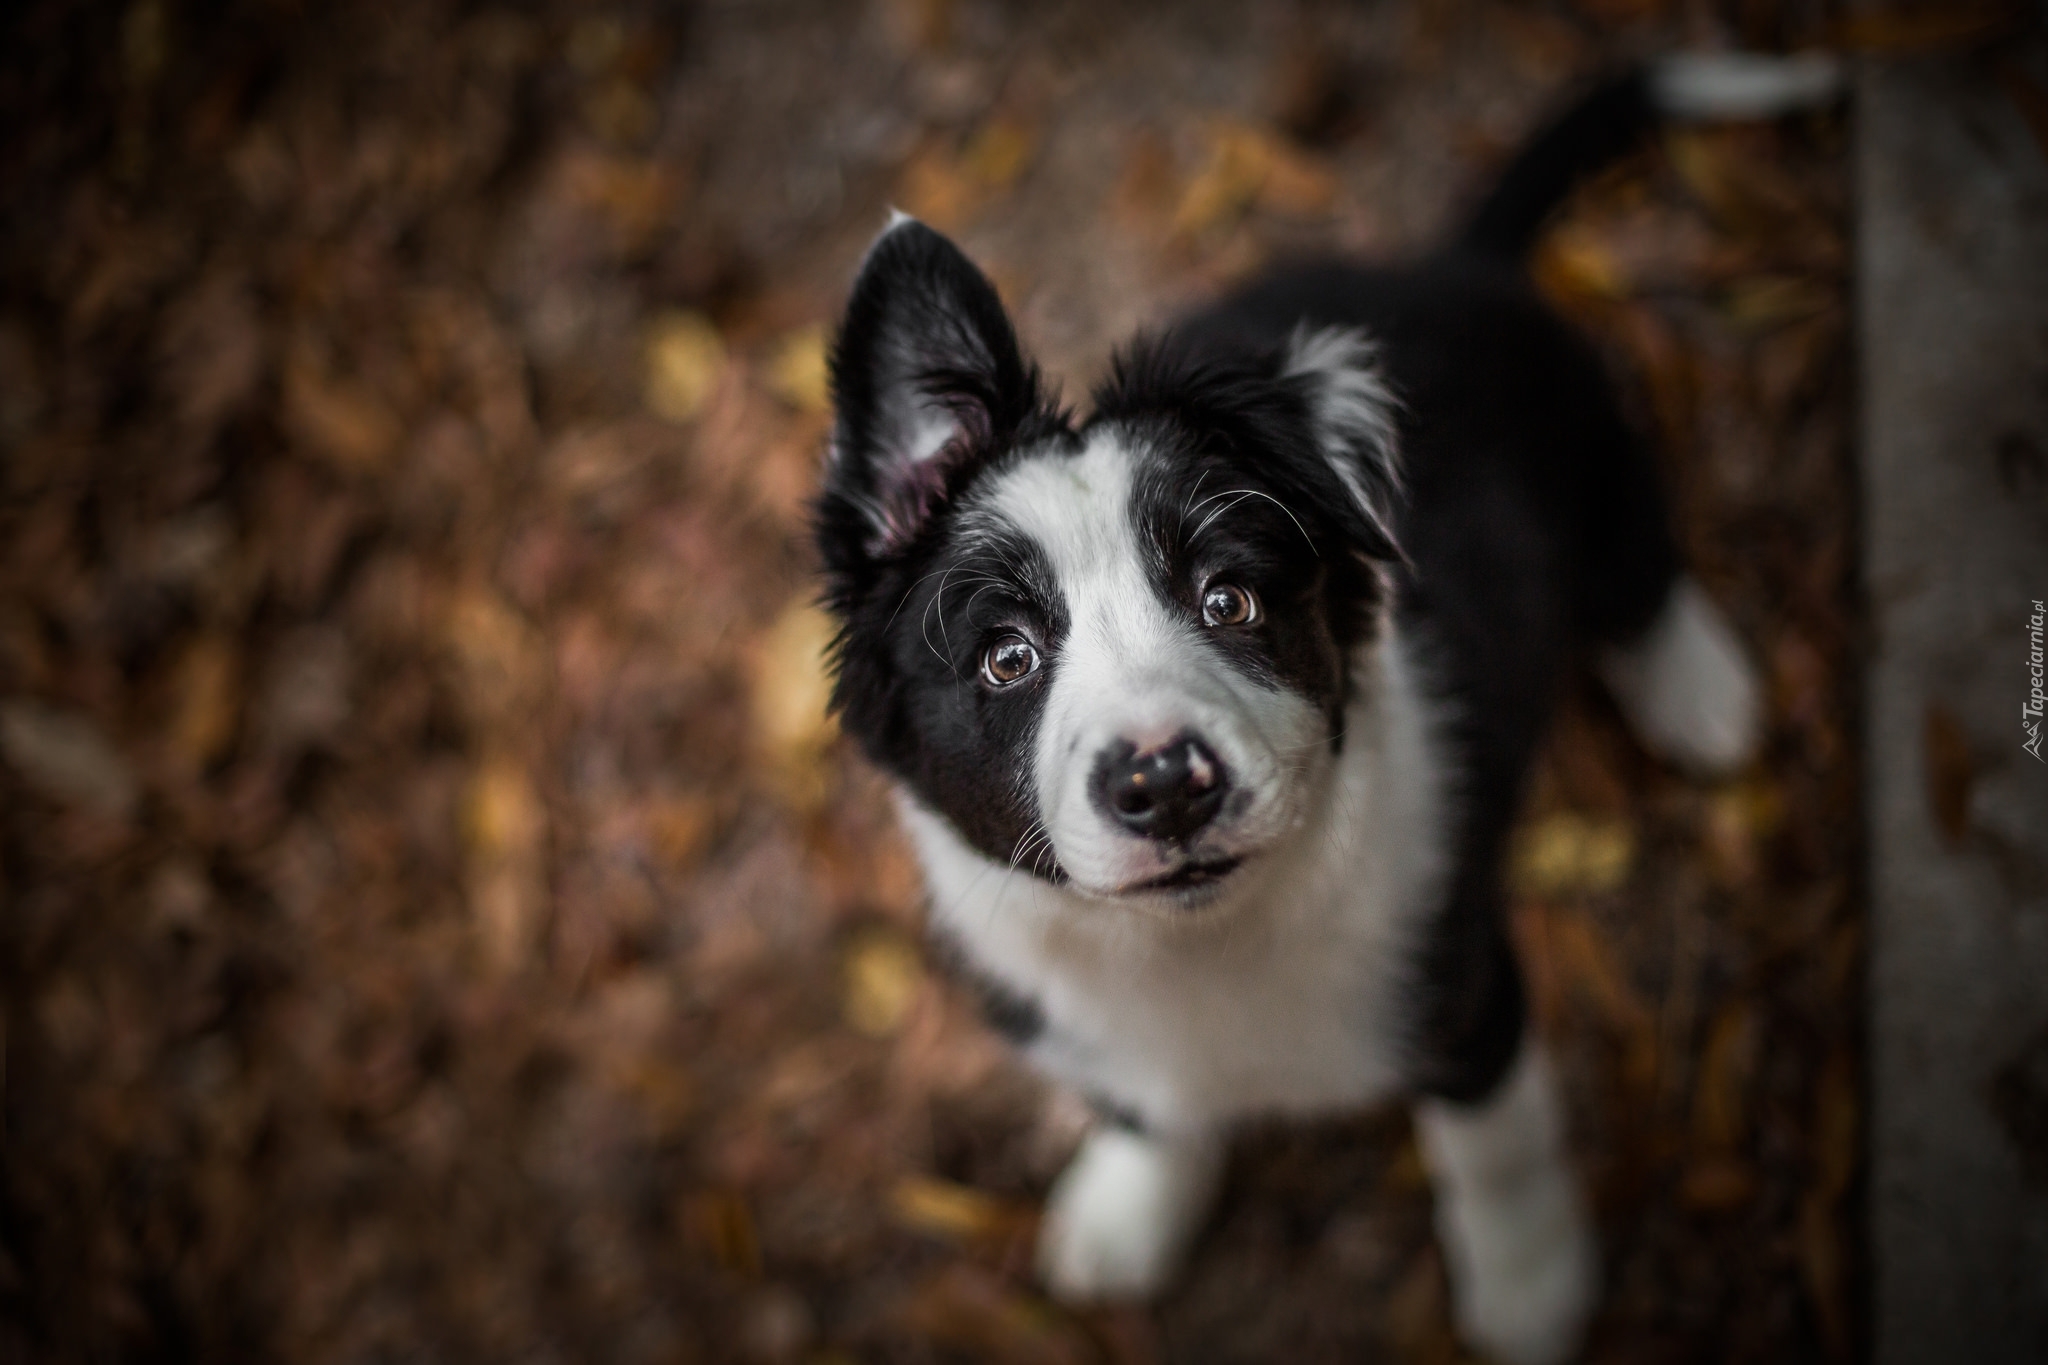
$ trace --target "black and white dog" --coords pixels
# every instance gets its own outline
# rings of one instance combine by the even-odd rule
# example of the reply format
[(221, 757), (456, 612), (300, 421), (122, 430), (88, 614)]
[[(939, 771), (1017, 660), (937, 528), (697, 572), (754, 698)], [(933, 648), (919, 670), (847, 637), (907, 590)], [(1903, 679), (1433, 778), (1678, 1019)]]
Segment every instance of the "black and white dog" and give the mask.
[(1740, 766), (1759, 735), (1758, 685), (1730, 626), (1678, 564), (1656, 475), (1590, 348), (1540, 304), (1521, 270), (1524, 251), (1572, 183), (1668, 116), (1761, 116), (1821, 101), (1838, 83), (1829, 62), (1730, 57), (1664, 59), (1605, 85), (1530, 144), (1448, 247), (1398, 269), (1316, 264), (1275, 273), (1120, 356), (1083, 422), (1049, 402), (988, 280), (942, 235), (899, 215), (867, 254), (831, 362), (837, 425), (817, 529), (839, 635), (835, 704), (868, 755), (892, 776), (931, 891), (934, 929), (960, 948), (1002, 1027), (1031, 1060), (1093, 1101), (1102, 1119), (1052, 1193), (1039, 1251), (1043, 1277), (1066, 1299), (1146, 1295), (1164, 1286), (1203, 1220), (1231, 1123), (1252, 1114), (1315, 1113), (1412, 1096), (1462, 1332), (1505, 1362), (1553, 1362), (1572, 1352), (1597, 1296), (1596, 1253), (1550, 1068), (1524, 1024), (1524, 996), (1503, 919), (1503, 848), (1560, 670), (1587, 650), (1647, 745), (1702, 774)]

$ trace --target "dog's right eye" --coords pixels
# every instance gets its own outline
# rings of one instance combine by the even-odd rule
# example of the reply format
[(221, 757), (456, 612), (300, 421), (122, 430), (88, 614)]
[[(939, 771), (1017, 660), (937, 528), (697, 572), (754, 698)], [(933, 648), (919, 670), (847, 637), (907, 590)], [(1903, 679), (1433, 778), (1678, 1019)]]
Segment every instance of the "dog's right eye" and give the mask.
[(1004, 687), (1016, 683), (1034, 672), (1039, 665), (1039, 656), (1034, 646), (1021, 635), (1009, 634), (1000, 638), (988, 647), (983, 656), (981, 670), (984, 680), (993, 686)]

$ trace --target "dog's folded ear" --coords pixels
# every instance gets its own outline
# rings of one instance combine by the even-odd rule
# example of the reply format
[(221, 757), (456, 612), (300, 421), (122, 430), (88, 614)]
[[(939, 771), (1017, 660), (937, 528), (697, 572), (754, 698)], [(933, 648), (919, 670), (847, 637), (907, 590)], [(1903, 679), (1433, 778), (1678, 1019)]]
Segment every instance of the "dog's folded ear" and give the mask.
[(850, 557), (887, 557), (909, 546), (969, 468), (1017, 439), (1034, 420), (1059, 420), (1042, 407), (1037, 372), (1025, 360), (994, 287), (947, 238), (900, 213), (871, 247), (852, 292), (831, 358), (835, 427), (821, 515), (821, 536), (829, 567), (844, 570)]

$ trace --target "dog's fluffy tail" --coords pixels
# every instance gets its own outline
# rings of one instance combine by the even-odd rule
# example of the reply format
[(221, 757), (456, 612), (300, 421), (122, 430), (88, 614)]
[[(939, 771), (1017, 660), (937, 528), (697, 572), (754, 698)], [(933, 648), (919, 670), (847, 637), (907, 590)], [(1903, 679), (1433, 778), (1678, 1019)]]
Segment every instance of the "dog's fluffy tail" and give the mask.
[(1454, 236), (1457, 247), (1519, 261), (1530, 248), (1544, 224), (1577, 183), (1631, 150), (1649, 130), (1668, 121), (1703, 121), (1771, 118), (1828, 104), (1840, 94), (1846, 81), (1843, 65), (1830, 54), (1776, 56), (1733, 54), (1672, 54), (1633, 67), (1597, 86), (1543, 129), (1520, 150)]

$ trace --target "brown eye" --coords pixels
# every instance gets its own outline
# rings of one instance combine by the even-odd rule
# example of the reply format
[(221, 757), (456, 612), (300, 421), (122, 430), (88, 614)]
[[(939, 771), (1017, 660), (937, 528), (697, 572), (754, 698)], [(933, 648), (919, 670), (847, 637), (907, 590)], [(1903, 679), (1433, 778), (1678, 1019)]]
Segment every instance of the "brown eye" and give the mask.
[(1038, 653), (1031, 643), (1019, 635), (1009, 634), (1000, 638), (991, 645), (984, 654), (981, 669), (984, 680), (993, 686), (1004, 687), (1019, 681), (1036, 670), (1039, 664)]
[(1235, 626), (1251, 624), (1258, 618), (1258, 605), (1256, 597), (1247, 589), (1228, 583), (1214, 583), (1205, 590), (1202, 601), (1203, 621), (1210, 626)]

